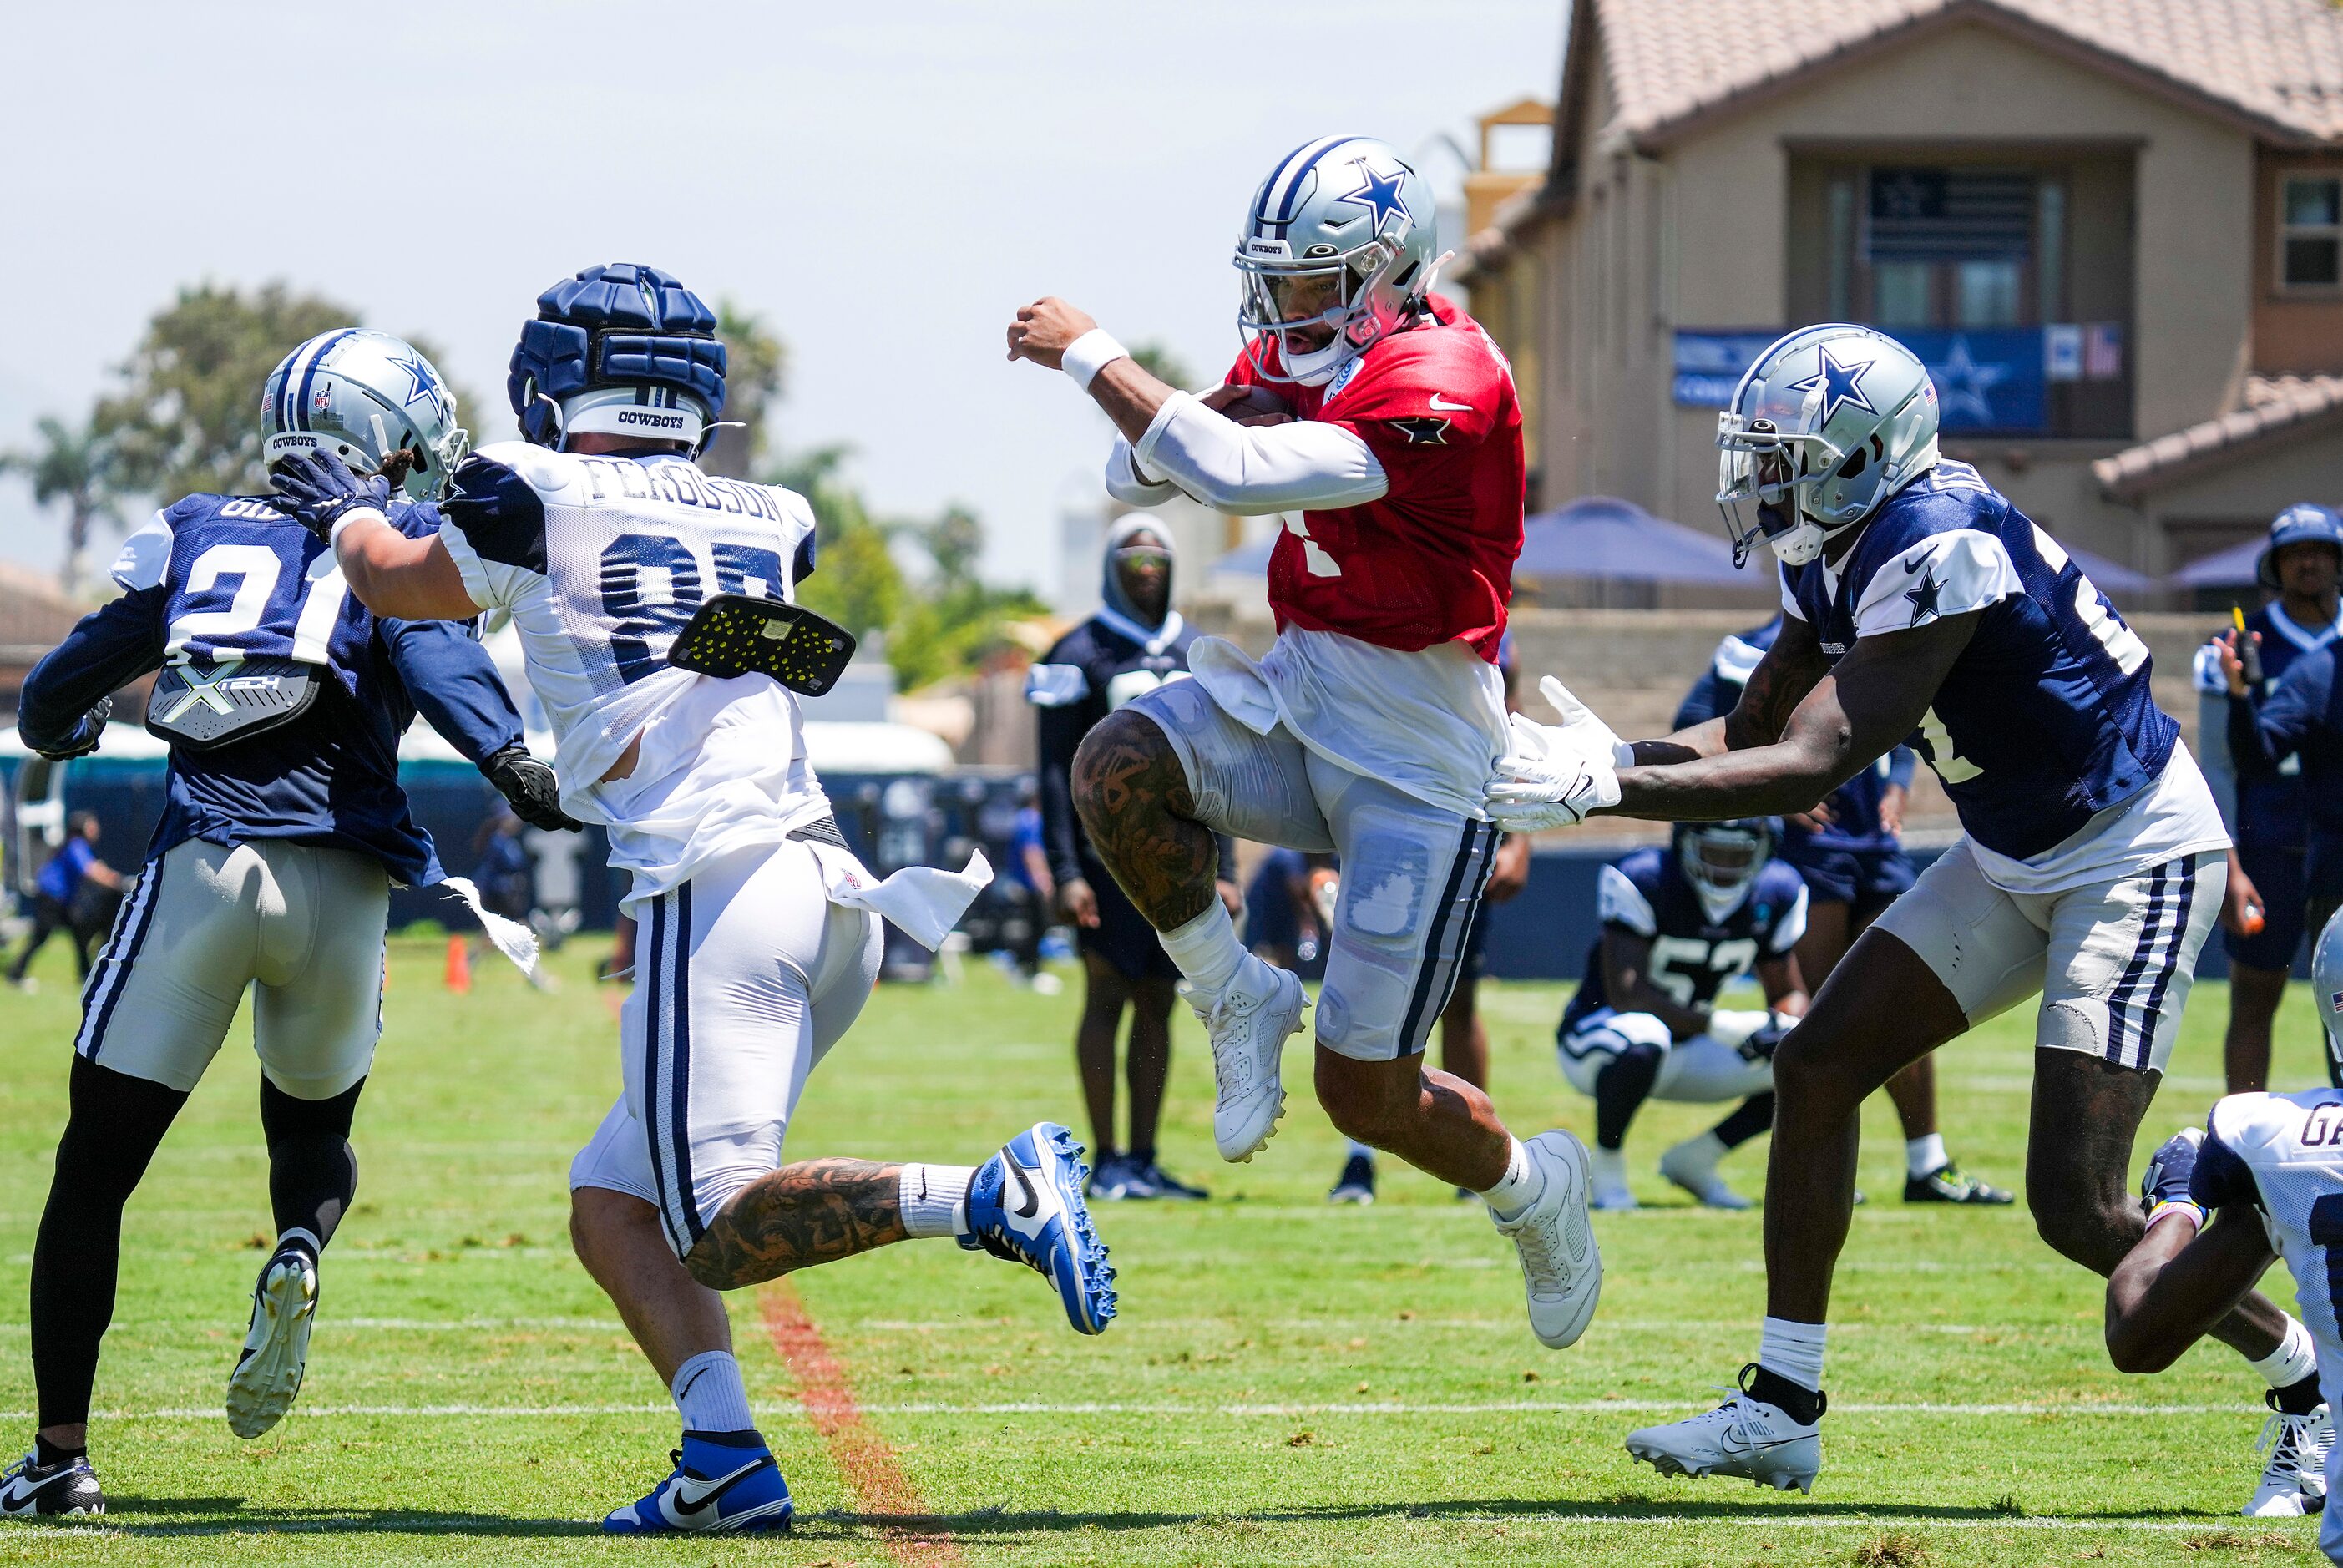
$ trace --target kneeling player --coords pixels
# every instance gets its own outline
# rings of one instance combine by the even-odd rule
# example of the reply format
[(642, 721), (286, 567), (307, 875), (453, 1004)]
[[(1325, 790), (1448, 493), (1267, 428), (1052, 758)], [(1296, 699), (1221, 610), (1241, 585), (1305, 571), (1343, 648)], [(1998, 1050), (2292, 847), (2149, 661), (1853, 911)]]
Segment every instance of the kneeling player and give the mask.
[[(299, 1390), (318, 1292), (319, 1258), (355, 1193), (357, 1169), (347, 1136), (378, 1038), (388, 888), (443, 881), (432, 841), (413, 821), (397, 774), (397, 743), (419, 710), (537, 825), (576, 828), (556, 806), (551, 771), (522, 750), (520, 722), (490, 659), (463, 627), (377, 619), (352, 599), (328, 550), (266, 497), (194, 495), (163, 510), (128, 539), (112, 570), (123, 594), (84, 618), (25, 683), (19, 726), (30, 746), (54, 759), (96, 749), (114, 690), (159, 668), (146, 726), (171, 743), (164, 812), (142, 869), (86, 987), (70, 1081), (70, 1112), (32, 1261), (30, 1331), (39, 1421), (35, 1450), (7, 1473), (0, 1511), (14, 1514), (101, 1513), (101, 1488), (86, 1460), (86, 1422), (99, 1346), (113, 1313), (124, 1206), (249, 993), (277, 1241), (256, 1282), (249, 1331), (226, 1396), (230, 1428), (248, 1439), (276, 1425)], [(310, 339), (277, 367), (264, 395), (269, 451), (337, 446), (369, 469), (386, 466), (417, 498), (437, 493), (466, 439), (434, 370), (410, 346), (379, 333), (343, 330)], [(427, 538), (437, 523), (427, 506), (396, 506), (390, 532)]]
[(677, 1401), (685, 1428), (672, 1474), (603, 1522), (612, 1533), (787, 1529), (793, 1510), (788, 1488), (753, 1421), (719, 1294), (911, 1237), (950, 1238), (1043, 1272), (1079, 1332), (1101, 1332), (1115, 1310), (1111, 1271), (1084, 1206), (1080, 1144), (1055, 1122), (1021, 1131), (980, 1168), (834, 1159), (782, 1163), (784, 1135), (808, 1076), (854, 1022), (880, 965), (881, 913), (935, 948), (990, 875), (912, 868), (880, 882), (850, 854), (805, 752), (802, 715), (791, 691), (755, 668), (722, 678), (669, 662), (679, 633), (713, 594), (787, 603), (813, 565), (814, 517), (792, 492), (706, 475), (693, 460), (723, 406), (725, 355), (712, 310), (668, 274), (626, 264), (589, 268), (544, 293), (513, 357), (508, 391), (527, 440), (488, 447), (459, 469), (441, 533), (418, 542), (383, 524), (379, 494), (328, 462), (296, 463), (281, 483), (302, 492), (304, 520), (329, 533), (357, 595), (379, 609), (419, 617), (467, 618), (489, 606), (513, 612), (530, 682), (560, 739), (557, 768), (568, 808), (608, 828), (613, 866), (633, 875), (626, 907), (640, 921), (637, 985), (621, 1015), (622, 1093), (570, 1170), (574, 1246)]
[[(1744, 1101), (1716, 1127), (1668, 1150), (1659, 1164), (1662, 1175), (1711, 1208), (1746, 1209), (1750, 1202), (1728, 1188), (1716, 1170), (1724, 1155), (1771, 1126), (1773, 1049), (1807, 1001), (1794, 951), (1805, 926), (1807, 890), (1794, 869), (1771, 858), (1777, 833), (1770, 819), (1678, 826), (1671, 847), (1639, 849), (1603, 869), (1597, 885), (1602, 933), (1587, 956), (1584, 980), (1563, 1017), (1557, 1040), (1564, 1077), (1597, 1102), (1597, 1136), (1593, 1159), (1593, 1207), (1634, 1209), (1621, 1147), (1630, 1121), (1646, 1099), (1692, 1102)], [(1717, 1011), (1713, 1005), (1719, 989), (1755, 969), (1770, 1010)]]
[[(2205, 1129), (2187, 1128), (2158, 1149), (2143, 1181), (2148, 1229), (2109, 1279), (2106, 1333), (2110, 1355), (2120, 1371), (2159, 1372), (2235, 1308), (2278, 1255), (2288, 1265), (2308, 1324), (2289, 1319), (2279, 1348), (2255, 1365), (2269, 1381), (2267, 1466), (2245, 1514), (2261, 1517), (2301, 1515), (2327, 1503), (2319, 1544), (2331, 1559), (2343, 1563), (2343, 1526), (2328, 1483), (2327, 1463), (2334, 1435), (2329, 1411), (2343, 1369), (2332, 1260), (2343, 1239), (2343, 1090), (2322, 1088), (2294, 1094), (2243, 1093), (2217, 1102)], [(2343, 1042), (2343, 916), (2328, 922), (2314, 955), (2314, 990), (2332, 1049)]]

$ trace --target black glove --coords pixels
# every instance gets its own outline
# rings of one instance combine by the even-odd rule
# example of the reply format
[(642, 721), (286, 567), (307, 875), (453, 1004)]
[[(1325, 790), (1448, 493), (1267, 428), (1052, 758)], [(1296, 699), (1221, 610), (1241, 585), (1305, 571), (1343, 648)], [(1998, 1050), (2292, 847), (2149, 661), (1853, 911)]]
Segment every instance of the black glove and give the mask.
[(108, 695), (85, 713), (67, 735), (59, 737), (25, 732), (20, 722), (20, 729), (29, 748), (50, 761), (61, 761), (92, 753), (98, 749), (112, 707), (112, 698)]
[(1745, 1039), (1737, 1050), (1745, 1061), (1772, 1060), (1779, 1045), (1795, 1028), (1796, 1020), (1775, 1015), (1770, 1017), (1767, 1022)]
[(329, 538), (334, 522), (354, 508), (371, 508), (387, 513), (390, 493), (389, 480), (380, 475), (358, 477), (331, 451), (289, 453), (271, 467), (270, 477), (277, 491), (275, 506), (321, 538)]
[(481, 773), (505, 796), (515, 815), (528, 825), (549, 831), (578, 830), (584, 825), (566, 814), (560, 808), (558, 779), (554, 769), (532, 757), (520, 743), (511, 744), (478, 763)]

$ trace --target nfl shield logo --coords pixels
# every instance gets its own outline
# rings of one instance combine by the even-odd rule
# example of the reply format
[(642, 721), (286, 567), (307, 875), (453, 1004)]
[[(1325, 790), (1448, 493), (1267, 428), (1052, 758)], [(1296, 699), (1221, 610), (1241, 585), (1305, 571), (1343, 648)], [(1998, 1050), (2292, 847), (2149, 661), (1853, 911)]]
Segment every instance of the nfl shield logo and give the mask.
[(331, 392), (327, 387), (319, 387), (312, 395), (311, 400), (315, 410), (319, 413), (327, 412), (331, 407)]

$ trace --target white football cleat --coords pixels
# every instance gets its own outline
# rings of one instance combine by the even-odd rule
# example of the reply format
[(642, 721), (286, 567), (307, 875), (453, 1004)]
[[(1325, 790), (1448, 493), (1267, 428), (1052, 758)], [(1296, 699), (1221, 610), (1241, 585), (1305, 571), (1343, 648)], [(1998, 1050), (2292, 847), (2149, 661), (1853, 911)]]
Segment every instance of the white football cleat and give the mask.
[(2245, 1516), (2261, 1518), (2304, 1516), (2320, 1512), (2326, 1502), (2325, 1467), (2335, 1435), (2328, 1405), (2322, 1403), (2308, 1413), (2299, 1415), (2273, 1410), (2256, 1448), (2268, 1456), (2255, 1493), (2242, 1512)]
[(1214, 1132), (1219, 1153), (1229, 1162), (1248, 1162), (1271, 1139), (1282, 1114), (1285, 1098), (1280, 1076), (1283, 1041), (1302, 1028), (1302, 1014), (1309, 1005), (1298, 976), (1248, 953), (1236, 974), (1218, 995), (1207, 995), (1184, 980), (1178, 990), (1207, 1030), (1212, 1050), (1215, 1079)]
[(1733, 1191), (1723, 1180), (1713, 1160), (1708, 1159), (1705, 1146), (1715, 1141), (1706, 1133), (1669, 1149), (1663, 1156), (1658, 1169), (1664, 1179), (1692, 1195), (1703, 1206), (1729, 1211), (1745, 1211), (1753, 1207), (1751, 1201)]
[(240, 1438), (254, 1439), (272, 1429), (290, 1408), (301, 1385), (318, 1292), (318, 1271), (306, 1253), (291, 1248), (277, 1252), (264, 1267), (255, 1290), (251, 1321), (244, 1348), (229, 1381), (225, 1407), (231, 1430)]
[(1491, 1213), (1495, 1228), (1515, 1243), (1523, 1272), (1531, 1327), (1541, 1343), (1550, 1349), (1568, 1348), (1583, 1335), (1597, 1307), (1603, 1279), (1600, 1253), (1588, 1216), (1588, 1155), (1584, 1144), (1567, 1131), (1554, 1130), (1538, 1135), (1524, 1144), (1529, 1159), (1545, 1179), (1536, 1200), (1511, 1220)]
[(1627, 1436), (1624, 1445), (1633, 1458), (1652, 1463), (1663, 1475), (1745, 1477), (1762, 1486), (1809, 1493), (1822, 1463), (1818, 1423), (1800, 1423), (1781, 1409), (1753, 1398), (1745, 1391), (1756, 1363), (1743, 1368), (1741, 1389), (1714, 1410), (1675, 1422), (1637, 1430)]

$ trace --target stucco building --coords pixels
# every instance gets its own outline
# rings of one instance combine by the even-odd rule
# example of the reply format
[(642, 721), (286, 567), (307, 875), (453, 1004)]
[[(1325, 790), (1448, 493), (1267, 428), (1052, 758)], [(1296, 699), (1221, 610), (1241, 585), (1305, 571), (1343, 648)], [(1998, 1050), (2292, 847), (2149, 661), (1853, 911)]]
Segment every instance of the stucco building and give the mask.
[(2069, 542), (2155, 576), (2245, 537), (2293, 499), (2343, 500), (2343, 13), (2322, 0), (1574, 0), (1546, 178), (1499, 205), (1460, 265), (1475, 312), (1514, 357), (1543, 502), (1608, 492), (1683, 521), (1715, 527), (1715, 414), (1755, 351), (1788, 326), (1835, 317), (1890, 329), (1931, 364), (1946, 408), (1945, 443)]

